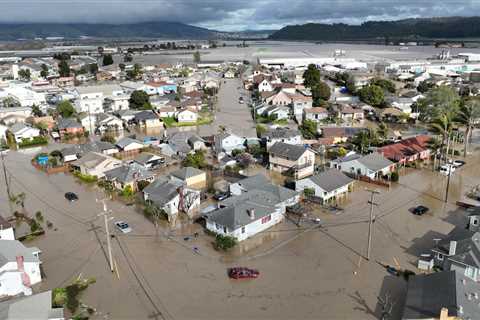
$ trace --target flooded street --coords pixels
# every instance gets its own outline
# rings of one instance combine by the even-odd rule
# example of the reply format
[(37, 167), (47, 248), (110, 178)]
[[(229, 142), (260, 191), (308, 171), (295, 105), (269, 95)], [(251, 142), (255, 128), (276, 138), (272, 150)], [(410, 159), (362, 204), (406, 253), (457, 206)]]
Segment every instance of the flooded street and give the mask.
[[(102, 205), (96, 201), (106, 197), (98, 187), (78, 183), (70, 174), (47, 175), (35, 169), (29, 162), (35, 153), (10, 152), (5, 158), (14, 193), (26, 192), (26, 211), (32, 214), (39, 210), (54, 226), (45, 235), (25, 244), (39, 247), (46, 277), (39, 288), (45, 290), (65, 285), (80, 274), (98, 280), (84, 293), (83, 301), (97, 309), (96, 319), (150, 319), (156, 315), (158, 319), (320, 319), (376, 319), (379, 314), (377, 296), (388, 291), (397, 299), (394, 320), (399, 318), (406, 282), (401, 278), (391, 277), (377, 262), (393, 265), (397, 263), (403, 268), (415, 270), (417, 256), (433, 244), (433, 239), (449, 232), (453, 227), (452, 222), (460, 222), (462, 213), (455, 204), (469, 189), (480, 181), (479, 151), (467, 159), (467, 165), (455, 172), (451, 179), (449, 203), (443, 202), (447, 178), (428, 169), (405, 169), (398, 184), (394, 184), (390, 189), (377, 187), (381, 193), (374, 199), (378, 205), (374, 210), (376, 217), (372, 255), (373, 259), (367, 261), (362, 257), (366, 252), (369, 209), (367, 188), (376, 187), (359, 182), (343, 206), (345, 210), (339, 215), (322, 213), (323, 228), (299, 228), (288, 220), (243, 243), (230, 254), (215, 251), (211, 244), (213, 238), (204, 234), (200, 225), (186, 222), (171, 230), (163, 223), (157, 238), (154, 226), (133, 206), (126, 206), (118, 202), (106, 200), (115, 220), (125, 220), (132, 226), (133, 232), (126, 235), (120, 234), (111, 226), (115, 236), (112, 243), (115, 264), (118, 268), (118, 276), (110, 272), (106, 257), (106, 243), (103, 221), (97, 216), (102, 210)], [(225, 268), (238, 265), (260, 269), (260, 278), (254, 281), (235, 281), (228, 279)], [(2, 174), (0, 181), (1, 209), (7, 216), (9, 208)], [(409, 209), (419, 204), (428, 205), (431, 213), (421, 217), (410, 214)], [(69, 190), (79, 195), (79, 201), (72, 203), (65, 200), (64, 195)], [(199, 238), (185, 242), (184, 237), (200, 231)], [(199, 247), (198, 253), (194, 253), (193, 247)]]

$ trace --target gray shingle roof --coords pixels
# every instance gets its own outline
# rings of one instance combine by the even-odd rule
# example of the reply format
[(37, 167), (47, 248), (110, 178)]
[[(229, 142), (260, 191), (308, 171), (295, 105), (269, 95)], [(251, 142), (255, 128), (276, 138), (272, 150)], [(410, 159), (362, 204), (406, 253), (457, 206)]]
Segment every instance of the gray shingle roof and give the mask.
[(179, 179), (184, 180), (185, 180), (189, 178), (197, 176), (204, 173), (205, 172), (201, 170), (193, 167), (184, 167), (180, 169), (172, 172), (170, 175)]
[(92, 142), (84, 144), (79, 145), (75, 145), (68, 147), (62, 149), (61, 152), (63, 156), (64, 157), (68, 155), (74, 155), (81, 156), (89, 152), (96, 152), (101, 153), (106, 150), (115, 149), (117, 148), (112, 144), (108, 142), (102, 141), (94, 141), (96, 142)]
[(459, 317), (462, 319), (480, 319), (479, 299), (475, 297), (475, 293), (480, 294), (480, 285), (456, 271), (445, 271), (426, 275), (418, 275), (410, 278), (408, 282), (408, 290), (402, 319), (422, 319), (439, 318), (441, 308), (448, 308), (448, 313), (450, 317)]
[(23, 123), (19, 122), (14, 124), (10, 127), (10, 131), (14, 134), (15, 134), (29, 127)]
[(340, 171), (331, 169), (325, 171), (321, 173), (308, 178), (305, 178), (310, 180), (324, 190), (330, 192), (349, 184), (354, 181)]
[(64, 315), (63, 308), (52, 308), (52, 292), (51, 290), (21, 298), (8, 300), (0, 303), (0, 320), (34, 320), (64, 319)]
[(107, 180), (114, 180), (118, 181), (122, 183), (128, 183), (133, 181), (137, 181), (144, 180), (152, 178), (155, 175), (143, 167), (136, 163), (132, 163), (128, 165), (123, 165), (119, 167), (109, 170), (104, 173)]
[[(262, 174), (258, 174), (241, 180), (237, 182), (241, 187), (241, 188), (247, 192), (253, 192), (257, 190), (267, 191), (276, 196), (276, 202), (282, 202), (293, 197), (299, 193), (295, 191), (281, 186), (276, 185), (272, 183)], [(232, 197), (223, 202), (232, 201)]]
[(294, 145), (281, 142), (277, 142), (270, 148), (269, 153), (277, 157), (283, 158), (288, 160), (295, 161), (299, 159), (305, 152), (308, 149), (301, 145)]
[(364, 166), (373, 171), (377, 171), (393, 165), (394, 163), (384, 157), (382, 154), (378, 153), (372, 153), (358, 159), (357, 161), (358, 161), (364, 165)]
[(59, 129), (78, 128), (82, 128), (82, 126), (76, 119), (72, 118), (62, 118), (57, 121), (57, 126)]
[(284, 128), (278, 127), (279, 128), (267, 130), (266, 132), (262, 133), (261, 137), (264, 138), (276, 139), (287, 138), (295, 137), (300, 135), (300, 132), (297, 130), (288, 128)]
[(23, 245), (20, 241), (14, 240), (0, 240), (0, 267), (9, 262), (15, 262), (17, 256), (23, 256), (25, 262), (39, 262), (39, 259), (32, 254), (36, 252), (41, 252), (38, 248), (34, 247), (28, 248)]
[(130, 144), (133, 143), (143, 144), (142, 142), (128, 137), (125, 137), (116, 142), (116, 146), (117, 146), (123, 149), (124, 148)]
[(154, 181), (146, 187), (143, 191), (146, 194), (148, 194), (148, 199), (156, 205), (161, 208), (162, 207), (171, 200), (178, 195), (177, 189), (183, 185), (183, 183), (175, 181), (170, 180), (164, 177)]

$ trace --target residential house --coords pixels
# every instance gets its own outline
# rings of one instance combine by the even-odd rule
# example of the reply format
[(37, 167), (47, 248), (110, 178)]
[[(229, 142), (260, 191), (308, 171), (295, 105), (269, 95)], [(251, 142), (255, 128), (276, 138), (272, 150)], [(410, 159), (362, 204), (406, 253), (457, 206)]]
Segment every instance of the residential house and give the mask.
[(139, 152), (145, 147), (143, 143), (138, 140), (133, 139), (128, 137), (125, 137), (117, 141), (116, 145), (119, 149), (120, 151), (129, 152)]
[(342, 120), (346, 122), (358, 121), (362, 121), (364, 118), (364, 113), (362, 109), (357, 109), (347, 105), (345, 106), (346, 105), (342, 106), (338, 112), (338, 117)]
[(105, 172), (120, 166), (122, 165), (122, 161), (107, 155), (96, 152), (89, 152), (80, 158), (70, 163), (74, 169), (79, 171), (82, 175), (96, 176), (97, 178), (101, 178), (104, 176)]
[(243, 138), (231, 133), (224, 132), (214, 136), (214, 149), (217, 155), (224, 153), (231, 155), (231, 152), (236, 149), (241, 150), (245, 150), (245, 138)]
[(165, 163), (165, 158), (162, 157), (155, 154), (144, 152), (143, 152), (137, 156), (134, 160), (135, 163), (139, 165), (148, 170), (153, 169)]
[(0, 268), (0, 296), (14, 296), (22, 293), (26, 295), (31, 295), (32, 291), (31, 286), (41, 282), (42, 279), (41, 275), (40, 266), (41, 262), (39, 256), (41, 252), (37, 247), (26, 248), (20, 241), (14, 240), (0, 240), (0, 255), (1, 259)]
[(266, 102), (272, 105), (280, 105), (287, 106), (291, 104), (292, 103), (292, 99), (290, 95), (286, 92), (282, 91), (279, 91), (279, 92), (265, 99)]
[(195, 190), (184, 186), (183, 182), (175, 179), (170, 179), (170, 177), (163, 177), (153, 181), (143, 190), (144, 200), (151, 203), (160, 209), (165, 211), (169, 218), (170, 219), (175, 218), (179, 211), (182, 211), (188, 214), (199, 208), (200, 204), (200, 191)]
[(74, 106), (78, 114), (83, 112), (89, 114), (95, 114), (104, 112), (103, 105), (104, 100), (103, 93), (98, 87), (94, 86), (87, 86), (85, 87), (77, 87), (76, 90), (78, 94), (78, 98), (79, 99), (75, 100)]
[(69, 162), (74, 161), (81, 158), (81, 157), (89, 152), (95, 152), (100, 153), (106, 155), (112, 155), (118, 153), (118, 149), (112, 144), (108, 142), (100, 141), (94, 141), (96, 142), (91, 142), (84, 144), (74, 145), (61, 149), (62, 158), (64, 162)]
[(108, 131), (114, 131), (123, 130), (123, 121), (119, 118), (113, 115), (102, 113), (96, 115), (96, 126), (97, 130), (103, 133), (103, 132)]
[(187, 109), (186, 109), (176, 113), (176, 118), (179, 123), (194, 123), (198, 121), (198, 113), (194, 111)]
[(29, 140), (35, 137), (39, 137), (40, 135), (40, 130), (38, 129), (22, 123), (17, 123), (13, 125), (12, 125), (9, 130), (11, 132), (15, 139), (16, 143), (20, 143), (24, 140)]
[(172, 172), (170, 174), (172, 180), (177, 180), (183, 183), (185, 186), (190, 187), (201, 188), (206, 186), (207, 177), (205, 172), (199, 169), (191, 167), (182, 167), (182, 168)]
[(163, 123), (162, 122), (159, 118), (153, 111), (149, 110), (145, 110), (139, 112), (135, 114), (133, 121), (138, 125), (147, 128), (156, 128), (161, 127)]
[(138, 191), (138, 183), (142, 181), (151, 182), (155, 179), (155, 175), (147, 169), (134, 162), (130, 164), (125, 164), (104, 172), (104, 179), (112, 184), (116, 189), (123, 190), (127, 187), (130, 187), (134, 191)]
[(290, 96), (292, 100), (293, 113), (298, 123), (302, 122), (303, 116), (305, 111), (312, 108), (313, 104), (312, 106), (313, 101), (311, 96), (307, 96), (303, 94), (290, 94)]
[(120, 119), (129, 125), (134, 123), (135, 115), (140, 112), (142, 112), (139, 110), (121, 110), (115, 113), (115, 114), (120, 117)]
[(59, 133), (62, 138), (66, 136), (83, 135), (84, 131), (82, 124), (78, 122), (75, 118), (60, 118), (57, 122), (57, 126)]
[(272, 92), (273, 90), (272, 84), (266, 79), (263, 79), (262, 81), (258, 83), (258, 91), (261, 92)]
[(15, 240), (15, 235), (13, 225), (4, 218), (0, 216), (0, 240)]
[(229, 190), (232, 196), (221, 202), (219, 209), (210, 212), (204, 215), (206, 222), (206, 228), (210, 231), (219, 234), (236, 238), (238, 241), (242, 241), (255, 235), (283, 221), (286, 211), (286, 207), (294, 205), (299, 202), (299, 196), (298, 192), (279, 186), (272, 184), (264, 175), (258, 175), (243, 179), (229, 186)]
[(290, 109), (285, 106), (281, 106), (273, 105), (267, 107), (262, 115), (267, 116), (273, 118), (277, 120), (285, 120), (289, 119), (290, 115)]
[(8, 107), (4, 108), (0, 108), (0, 121), (2, 121), (5, 125), (9, 125), (18, 122), (25, 122), (26, 119), (32, 115), (32, 109), (29, 107)]
[(384, 146), (378, 149), (377, 151), (383, 154), (387, 158), (399, 164), (404, 164), (412, 162), (419, 160), (429, 160), (431, 156), (430, 148), (429, 150), (428, 146), (428, 142), (433, 138), (427, 135), (420, 135), (418, 136), (402, 140), (400, 142), (389, 145)]
[(27, 320), (64, 320), (64, 309), (62, 308), (53, 307), (52, 300), (52, 291), (49, 290), (26, 297), (21, 297), (0, 302), (0, 320), (18, 320), (22, 319)]
[(308, 108), (303, 110), (304, 113), (303, 118), (305, 120), (313, 121), (318, 123), (325, 119), (329, 116), (328, 112), (325, 108), (319, 107), (314, 107), (312, 108)]
[(335, 144), (343, 142), (346, 142), (348, 138), (350, 138), (354, 136), (359, 132), (366, 129), (362, 128), (354, 127), (338, 127), (334, 126), (336, 127), (322, 127), (318, 129), (321, 133), (323, 138), (329, 138), (333, 139), (333, 143)]
[(352, 175), (365, 176), (373, 179), (377, 179), (387, 175), (394, 171), (395, 167), (394, 163), (384, 157), (382, 154), (376, 152), (363, 156), (359, 154), (355, 154), (333, 160), (330, 163), (330, 167)]
[(329, 169), (325, 171), (310, 177), (296, 181), (295, 185), (296, 191), (302, 192), (308, 189), (313, 191), (313, 195), (318, 198), (324, 203), (334, 202), (335, 204), (339, 200), (346, 197), (352, 186), (354, 180), (348, 177), (343, 173), (337, 170)]
[(458, 271), (464, 276), (476, 281), (480, 281), (480, 232), (475, 228), (466, 229), (462, 228), (455, 228), (443, 239), (439, 240), (436, 246), (432, 249), (430, 254), (423, 254), (419, 260), (418, 264), (418, 268), (424, 270), (430, 270), (437, 266), (445, 271), (452, 270)]
[(268, 152), (271, 146), (278, 142), (282, 142), (284, 143), (297, 145), (301, 145), (303, 142), (302, 136), (299, 130), (287, 128), (279, 127), (274, 129), (270, 129), (261, 134), (261, 138), (266, 147)]
[(436, 272), (429, 274), (420, 274), (409, 277), (407, 284), (407, 290), (405, 302), (403, 310), (402, 320), (429, 320), (480, 319), (480, 310), (478, 303), (480, 288), (480, 284), (463, 275), (462, 273), (455, 270), (448, 271)]
[(226, 71), (223, 75), (224, 78), (226, 78), (230, 79), (235, 78), (235, 72), (232, 70), (230, 69)]
[(274, 171), (285, 173), (290, 172), (297, 180), (312, 175), (314, 172), (315, 154), (312, 150), (301, 145), (294, 145), (281, 142), (276, 142), (269, 150), (269, 168)]
[(175, 155), (183, 157), (192, 152), (193, 151), (203, 150), (206, 149), (205, 142), (203, 139), (193, 132), (186, 131), (184, 132), (176, 132), (172, 134), (167, 137), (167, 144), (162, 147), (162, 153), (166, 155), (171, 156)]

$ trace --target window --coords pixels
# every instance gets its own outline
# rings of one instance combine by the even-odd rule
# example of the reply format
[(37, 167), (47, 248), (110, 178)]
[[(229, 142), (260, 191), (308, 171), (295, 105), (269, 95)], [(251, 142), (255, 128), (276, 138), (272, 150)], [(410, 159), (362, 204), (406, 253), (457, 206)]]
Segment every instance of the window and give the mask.
[(223, 231), (226, 235), (227, 231), (227, 227), (223, 227)]
[(271, 219), (271, 215), (267, 215), (269, 216), (266, 216), (261, 219), (261, 223), (264, 224), (270, 221)]
[(443, 261), (443, 257), (444, 258), (443, 254), (437, 253), (437, 259), (441, 261)]
[(215, 225), (216, 229), (220, 229), (220, 227), (216, 222)]
[(242, 234), (245, 233), (245, 226), (241, 228), (241, 232)]

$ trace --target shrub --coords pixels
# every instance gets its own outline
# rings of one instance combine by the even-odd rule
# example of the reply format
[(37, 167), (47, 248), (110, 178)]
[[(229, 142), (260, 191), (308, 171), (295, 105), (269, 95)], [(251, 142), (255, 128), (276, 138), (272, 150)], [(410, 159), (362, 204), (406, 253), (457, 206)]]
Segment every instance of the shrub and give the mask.
[(151, 182), (144, 180), (142, 180), (138, 182), (137, 185), (137, 186), (140, 191), (144, 191), (142, 190), (147, 187), (150, 183)]
[(125, 197), (126, 198), (132, 197), (134, 194), (132, 187), (129, 185), (127, 185), (121, 192), (121, 196)]
[(83, 182), (88, 183), (93, 183), (97, 181), (97, 177), (95, 176), (84, 174), (78, 171), (74, 171), (73, 175), (79, 179)]
[(232, 248), (237, 244), (237, 240), (233, 237), (228, 236), (224, 236), (220, 234), (217, 234), (215, 240), (215, 248), (218, 250), (222, 250), (226, 251)]
[(304, 190), (304, 194), (306, 197), (310, 197), (315, 195), (315, 190), (312, 188), (305, 188)]
[(396, 182), (400, 181), (399, 180), (399, 176), (398, 172), (394, 171), (395, 172), (392, 172), (390, 177), (391, 179), (391, 181)]
[(48, 140), (47, 138), (42, 136), (37, 136), (39, 137), (34, 137), (30, 139), (23, 139), (18, 145), (19, 148), (23, 148), (33, 146), (44, 145), (48, 144)]
[(44, 218), (41, 212), (42, 211), (37, 211), (35, 215), (37, 221), (40, 222), (40, 223), (44, 221)]

